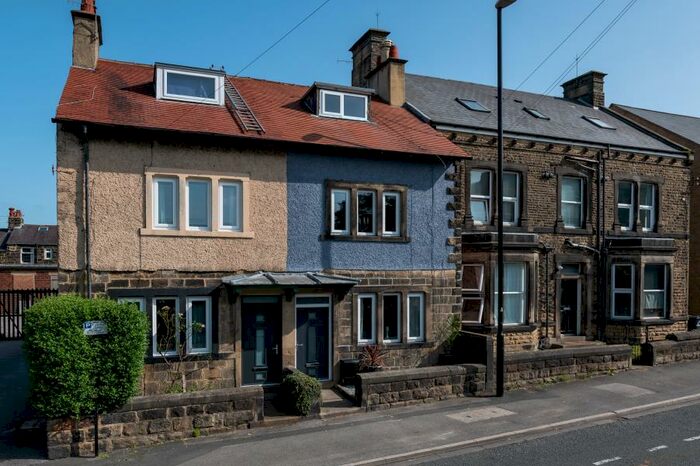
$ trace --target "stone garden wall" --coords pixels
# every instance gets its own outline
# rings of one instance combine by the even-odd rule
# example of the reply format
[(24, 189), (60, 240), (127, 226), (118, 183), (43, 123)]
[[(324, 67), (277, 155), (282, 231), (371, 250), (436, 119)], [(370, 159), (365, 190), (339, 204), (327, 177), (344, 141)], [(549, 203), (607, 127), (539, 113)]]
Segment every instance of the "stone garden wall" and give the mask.
[[(263, 391), (261, 387), (254, 386), (178, 394), (136, 397), (118, 411), (101, 416), (99, 427), (99, 443), (101, 452), (150, 445), (162, 442), (249, 428), (256, 423), (263, 420)], [(79, 420), (65, 419), (47, 421), (46, 432), (47, 454), (50, 459), (62, 458), (70, 456), (90, 456), (94, 454), (94, 425), (91, 416)]]
[(696, 359), (700, 359), (700, 329), (686, 332), (679, 332), (668, 335), (667, 340), (647, 343), (642, 345), (643, 358), (648, 364), (655, 365), (664, 364)]
[(478, 364), (461, 364), (463, 365), (441, 366), (384, 371), (358, 374), (356, 386), (356, 399), (359, 405), (369, 411), (429, 402), (468, 395), (481, 395), (486, 388), (486, 367)]

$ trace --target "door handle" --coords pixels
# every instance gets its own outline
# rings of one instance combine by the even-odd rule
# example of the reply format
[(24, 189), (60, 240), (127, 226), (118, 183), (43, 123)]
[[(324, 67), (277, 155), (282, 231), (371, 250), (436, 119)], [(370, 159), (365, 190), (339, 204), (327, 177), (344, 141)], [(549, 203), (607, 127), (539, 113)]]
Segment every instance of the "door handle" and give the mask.
[(278, 355), (279, 353), (279, 345), (275, 345), (272, 349), (275, 353), (275, 355)]
[(300, 343), (296, 344), (296, 347), (302, 347), (304, 346), (303, 343)]

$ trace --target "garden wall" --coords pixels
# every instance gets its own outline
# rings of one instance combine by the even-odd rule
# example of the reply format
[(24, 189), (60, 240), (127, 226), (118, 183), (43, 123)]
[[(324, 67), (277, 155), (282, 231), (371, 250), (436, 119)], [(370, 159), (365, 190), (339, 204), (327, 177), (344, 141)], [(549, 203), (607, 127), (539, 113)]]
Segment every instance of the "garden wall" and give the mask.
[[(99, 427), (99, 444), (101, 453), (119, 449), (150, 445), (166, 441), (249, 428), (257, 422), (263, 420), (263, 388), (257, 386), (224, 389), (178, 394), (136, 397), (118, 411), (101, 416)], [(47, 421), (46, 432), (47, 456), (52, 459), (74, 456), (88, 456), (94, 454), (94, 425), (91, 416), (79, 420), (65, 419)]]
[(679, 332), (668, 335), (667, 340), (646, 343), (642, 345), (643, 358), (648, 364), (655, 365), (677, 362), (687, 360), (700, 359), (700, 329), (686, 332)]
[(506, 353), (506, 372), (505, 383), (508, 390), (528, 387), (534, 385), (567, 381), (573, 379), (606, 374), (617, 371), (626, 370), (631, 367), (631, 347), (627, 345), (607, 345), (599, 346)]
[(481, 395), (486, 386), (486, 366), (477, 364), (461, 364), (463, 365), (439, 366), (374, 372), (358, 374), (356, 386), (356, 399), (359, 405), (367, 410), (373, 410), (404, 406), (412, 404), (430, 402), (468, 395)]

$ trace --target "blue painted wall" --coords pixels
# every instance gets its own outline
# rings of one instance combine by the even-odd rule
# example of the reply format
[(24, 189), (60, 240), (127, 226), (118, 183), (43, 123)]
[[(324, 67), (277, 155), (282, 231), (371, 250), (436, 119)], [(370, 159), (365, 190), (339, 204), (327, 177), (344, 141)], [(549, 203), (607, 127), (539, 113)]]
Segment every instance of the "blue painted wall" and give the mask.
[[(445, 173), (453, 170), (452, 164), (447, 166), (435, 158), (426, 158), (424, 162), (416, 162), (368, 158), (290, 153), (287, 158), (288, 202), (288, 253), (287, 266), (289, 271), (316, 271), (324, 269), (390, 270), (435, 269), (451, 269), (455, 265), (448, 263), (448, 255), (453, 249), (445, 243), (452, 232), (448, 223), (453, 213), (445, 208), (453, 197), (447, 195), (447, 188), (453, 184), (445, 179)], [(325, 197), (325, 180), (338, 180), (361, 183), (399, 184), (408, 186), (407, 205), (409, 243), (395, 243), (327, 240), (323, 238), (326, 226)]]

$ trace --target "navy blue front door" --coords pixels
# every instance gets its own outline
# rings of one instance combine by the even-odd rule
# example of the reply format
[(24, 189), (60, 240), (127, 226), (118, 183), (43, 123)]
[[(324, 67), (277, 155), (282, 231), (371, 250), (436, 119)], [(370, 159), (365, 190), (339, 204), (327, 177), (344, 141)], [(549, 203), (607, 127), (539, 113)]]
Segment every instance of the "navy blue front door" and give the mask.
[(329, 363), (330, 353), (330, 306), (327, 298), (319, 297), (320, 298), (297, 298), (297, 306), (296, 310), (297, 318), (297, 344), (296, 355), (297, 369), (311, 376), (324, 380), (330, 379), (330, 367)]

